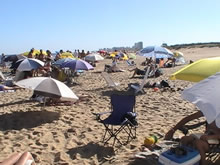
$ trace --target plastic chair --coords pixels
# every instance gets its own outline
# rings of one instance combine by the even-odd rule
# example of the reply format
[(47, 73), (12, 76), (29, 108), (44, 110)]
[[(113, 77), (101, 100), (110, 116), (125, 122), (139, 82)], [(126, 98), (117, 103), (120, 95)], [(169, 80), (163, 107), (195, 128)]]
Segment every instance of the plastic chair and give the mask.
[(109, 87), (111, 87), (115, 88), (120, 85), (120, 83), (114, 82), (111, 77), (110, 77), (108, 73), (104, 72), (101, 73), (101, 74), (103, 78), (104, 78), (107, 83)]
[[(98, 121), (104, 125), (105, 127), (105, 132), (103, 138), (103, 143), (106, 144), (111, 139), (113, 139), (113, 147), (115, 143), (116, 140), (120, 145), (124, 145), (131, 141), (132, 139), (136, 138), (136, 128), (137, 126), (135, 108), (135, 96), (133, 95), (112, 95), (111, 98), (111, 107), (112, 111), (110, 112), (105, 112), (96, 114), (97, 116)], [(111, 114), (108, 117), (103, 120), (101, 119), (101, 115), (105, 114), (107, 113)], [(124, 139), (127, 135), (127, 139), (126, 142), (122, 142), (122, 141), (119, 137), (119, 133)]]
[(143, 88), (146, 83), (146, 81), (149, 75), (150, 67), (148, 67), (143, 80), (142, 80), (141, 84), (135, 85), (132, 84), (131, 87), (132, 88), (135, 90), (135, 94), (137, 94), (139, 92), (144, 93)]

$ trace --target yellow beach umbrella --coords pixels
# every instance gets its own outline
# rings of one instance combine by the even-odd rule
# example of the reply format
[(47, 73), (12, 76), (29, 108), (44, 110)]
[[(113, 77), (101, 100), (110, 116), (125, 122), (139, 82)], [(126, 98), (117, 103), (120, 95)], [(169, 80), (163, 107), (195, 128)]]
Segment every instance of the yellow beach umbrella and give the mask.
[[(34, 50), (33, 55), (34, 57), (36, 54), (40, 54), (40, 50)], [(29, 52), (30, 51), (22, 53), (23, 54), (21, 55), (28, 56)], [(46, 51), (43, 51), (43, 54), (46, 55), (47, 55)]]
[(111, 52), (110, 57), (114, 57), (113, 58), (117, 55), (115, 53), (112, 53)]
[(170, 78), (171, 80), (175, 80), (177, 79), (190, 81), (194, 82), (198, 82), (210, 76), (216, 74), (214, 73), (220, 72), (220, 57), (215, 57), (213, 58), (208, 58), (199, 60), (191, 64), (190, 64), (176, 72), (171, 75)]
[(63, 53), (62, 53), (60, 57), (63, 58), (73, 58), (75, 57), (71, 54), (73, 53), (65, 52)]
[[(119, 53), (119, 55), (120, 55), (122, 60), (128, 60), (128, 56), (127, 55), (123, 53)], [(114, 52), (110, 54), (110, 57), (114, 58), (118, 53), (119, 52)], [(123, 57), (122, 58), (122, 56), (123, 56)]]

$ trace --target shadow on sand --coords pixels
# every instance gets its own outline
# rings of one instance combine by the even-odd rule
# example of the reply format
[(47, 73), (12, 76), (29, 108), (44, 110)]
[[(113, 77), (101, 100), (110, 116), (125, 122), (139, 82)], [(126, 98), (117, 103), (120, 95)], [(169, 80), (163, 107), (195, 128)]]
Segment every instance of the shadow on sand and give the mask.
[(19, 101), (9, 103), (1, 104), (0, 103), (0, 107), (3, 107), (13, 105), (20, 105), (24, 103), (29, 103), (34, 101), (31, 100), (23, 100)]
[(60, 115), (60, 114), (56, 112), (44, 111), (33, 111), (23, 112), (22, 111), (18, 112), (8, 113), (0, 115), (0, 129), (1, 131), (12, 130), (20, 130), (24, 128), (28, 129), (29, 128), (33, 128), (41, 125), (45, 123), (51, 123), (55, 120), (58, 120)]
[(76, 154), (80, 154), (81, 158), (85, 158), (88, 159), (92, 157), (93, 156), (97, 156), (97, 158), (100, 163), (103, 163), (109, 160), (106, 159), (113, 156), (115, 156), (115, 153), (113, 147), (103, 146), (100, 145), (96, 143), (91, 142), (86, 145), (70, 149), (70, 150), (66, 153), (70, 155), (71, 159), (75, 159), (76, 158)]

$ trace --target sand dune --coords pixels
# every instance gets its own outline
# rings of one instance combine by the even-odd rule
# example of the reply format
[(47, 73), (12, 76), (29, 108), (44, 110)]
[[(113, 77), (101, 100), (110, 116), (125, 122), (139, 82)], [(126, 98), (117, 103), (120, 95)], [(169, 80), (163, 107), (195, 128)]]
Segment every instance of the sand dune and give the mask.
[[(158, 134), (164, 135), (171, 126), (185, 116), (195, 111), (196, 107), (190, 103), (182, 100), (180, 96), (181, 90), (176, 89), (183, 89), (193, 83), (178, 80), (174, 81), (169, 80), (170, 85), (176, 90), (168, 90), (164, 91), (160, 90), (156, 92), (152, 89), (145, 88), (146, 94), (136, 96), (136, 110), (138, 114), (138, 121), (139, 125), (137, 131), (137, 138), (127, 145), (119, 148), (117, 146), (113, 148), (107, 145), (105, 146), (100, 142), (104, 131), (104, 126), (96, 121), (93, 112), (99, 112), (108, 111), (110, 107), (110, 101), (109, 96), (113, 93), (127, 93), (129, 84), (143, 81), (139, 78), (135, 78), (131, 79), (132, 73), (128, 71), (129, 67), (126, 63), (121, 61), (119, 65), (126, 72), (112, 73), (111, 78), (120, 84), (118, 91), (108, 87), (105, 81), (102, 77), (99, 71), (103, 71), (105, 64), (111, 64), (111, 59), (106, 59), (98, 64), (94, 71), (89, 71), (81, 75), (77, 80), (77, 84), (70, 86), (77, 95), (88, 95), (89, 97), (82, 100), (76, 104), (69, 106), (46, 106), (43, 110), (40, 104), (36, 102), (28, 101), (33, 91), (25, 90), (18, 90), (14, 93), (7, 93), (1, 94), (0, 107), (0, 150), (1, 148), (0, 161), (15, 152), (24, 151), (30, 151), (33, 155), (37, 164), (47, 165), (54, 164), (95, 164), (142, 164), (153, 164), (153, 162), (147, 161), (142, 161), (134, 159), (134, 154), (139, 151), (145, 137), (151, 134), (159, 135)], [(194, 61), (202, 58), (220, 56), (220, 48), (193, 48), (191, 49), (180, 49), (179, 51), (183, 52), (187, 61), (192, 60)], [(150, 78), (148, 81), (152, 83), (163, 80), (167, 80), (170, 74), (184, 66), (178, 66), (174, 68), (163, 68), (164, 75), (157, 78)], [(135, 62), (139, 65), (144, 59), (140, 57)], [(176, 136), (182, 135), (179, 131)]]

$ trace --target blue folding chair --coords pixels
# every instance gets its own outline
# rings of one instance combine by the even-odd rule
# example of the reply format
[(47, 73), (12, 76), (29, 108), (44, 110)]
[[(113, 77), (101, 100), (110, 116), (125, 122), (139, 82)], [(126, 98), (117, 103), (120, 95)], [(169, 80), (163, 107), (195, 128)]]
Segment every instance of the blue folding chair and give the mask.
[[(113, 139), (113, 147), (116, 141), (120, 143), (122, 145), (124, 145), (131, 141), (132, 139), (136, 138), (136, 129), (137, 125), (135, 109), (135, 96), (133, 95), (115, 95), (115, 94), (111, 96), (111, 107), (112, 111), (110, 112), (98, 113), (97, 116), (98, 121), (104, 125), (105, 127), (105, 131), (103, 139), (103, 143), (105, 144), (111, 139)], [(119, 134), (124, 137), (127, 136), (127, 138), (126, 142), (122, 142), (119, 138), (118, 136)], [(111, 114), (106, 118), (102, 120), (100, 116), (107, 113)]]

